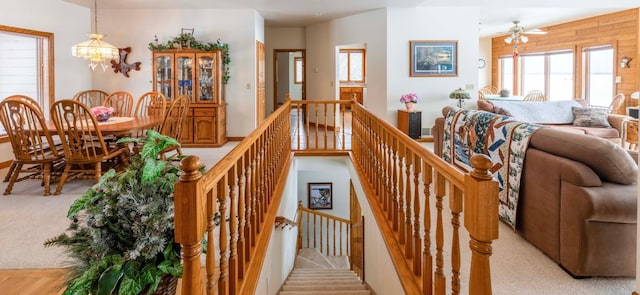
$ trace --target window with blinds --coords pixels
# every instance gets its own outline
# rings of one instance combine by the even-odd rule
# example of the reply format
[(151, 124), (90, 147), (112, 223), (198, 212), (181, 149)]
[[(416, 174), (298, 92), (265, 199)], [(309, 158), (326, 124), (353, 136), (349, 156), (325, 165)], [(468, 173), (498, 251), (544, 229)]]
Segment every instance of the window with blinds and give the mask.
[[(6, 26), (0, 26), (0, 100), (12, 95), (26, 95), (38, 101), (44, 110), (48, 110), (50, 105), (50, 98), (53, 91), (53, 81), (51, 65), (53, 57), (51, 53), (53, 50), (53, 33), (42, 32)], [(44, 116), (48, 118), (48, 112), (45, 112)], [(0, 134), (6, 134), (3, 128)]]

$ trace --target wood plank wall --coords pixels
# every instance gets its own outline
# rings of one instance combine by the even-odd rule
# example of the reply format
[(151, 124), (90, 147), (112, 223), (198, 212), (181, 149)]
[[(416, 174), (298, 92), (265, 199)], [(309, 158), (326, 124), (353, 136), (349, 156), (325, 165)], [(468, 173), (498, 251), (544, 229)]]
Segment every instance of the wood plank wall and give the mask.
[[(638, 101), (631, 101), (630, 94), (640, 90), (640, 48), (638, 42), (640, 35), (640, 8), (628, 10), (540, 28), (540, 29), (549, 33), (545, 35), (538, 35), (528, 34), (529, 42), (519, 44), (519, 53), (545, 52), (561, 50), (575, 50), (575, 89), (574, 94), (577, 99), (583, 97), (582, 73), (582, 49), (588, 47), (602, 45), (610, 45), (614, 46), (615, 75), (621, 77), (622, 81), (615, 86), (616, 94), (623, 93), (627, 100), (627, 105), (635, 105)], [(505, 36), (492, 38), (492, 85), (498, 87), (499, 81), (499, 67), (498, 58), (505, 55), (509, 56), (513, 55), (514, 45), (504, 43)], [(629, 68), (620, 68), (620, 58), (626, 56), (632, 58)], [(512, 92), (520, 94), (518, 84)]]

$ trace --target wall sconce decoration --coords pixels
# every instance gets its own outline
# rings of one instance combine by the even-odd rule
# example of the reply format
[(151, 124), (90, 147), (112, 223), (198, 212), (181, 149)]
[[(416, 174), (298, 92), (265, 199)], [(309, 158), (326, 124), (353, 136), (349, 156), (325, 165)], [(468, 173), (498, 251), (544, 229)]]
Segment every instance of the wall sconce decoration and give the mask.
[(630, 68), (629, 62), (633, 59), (625, 56), (620, 59), (620, 67), (623, 68)]
[(114, 68), (114, 73), (121, 72), (125, 77), (129, 78), (129, 71), (133, 69), (134, 70), (139, 71), (141, 62), (135, 62), (132, 64), (128, 64), (126, 61), (127, 56), (131, 51), (131, 47), (127, 47), (125, 48), (118, 48), (119, 52), (119, 62), (114, 61), (116, 60), (111, 60), (112, 68)]

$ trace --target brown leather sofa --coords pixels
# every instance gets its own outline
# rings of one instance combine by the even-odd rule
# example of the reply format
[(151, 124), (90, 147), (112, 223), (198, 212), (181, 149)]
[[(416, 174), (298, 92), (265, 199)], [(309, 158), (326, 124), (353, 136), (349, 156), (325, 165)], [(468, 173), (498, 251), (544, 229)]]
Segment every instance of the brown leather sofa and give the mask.
[[(627, 151), (610, 141), (598, 137), (568, 132), (555, 128), (542, 127), (531, 136), (524, 162), (515, 231), (546, 254), (574, 277), (587, 276), (634, 276), (636, 262), (637, 172), (637, 153)], [(435, 153), (442, 156), (444, 118), (438, 118), (433, 129)], [(451, 108), (443, 108), (443, 115)]]

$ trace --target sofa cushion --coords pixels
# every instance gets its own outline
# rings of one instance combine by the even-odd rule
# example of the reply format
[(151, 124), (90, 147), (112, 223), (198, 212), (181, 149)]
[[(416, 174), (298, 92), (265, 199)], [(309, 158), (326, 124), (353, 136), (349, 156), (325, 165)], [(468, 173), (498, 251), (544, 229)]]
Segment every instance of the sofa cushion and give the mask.
[(608, 117), (607, 110), (602, 108), (590, 108), (576, 107), (572, 107), (572, 111), (574, 116), (573, 125), (580, 127), (611, 127), (608, 121)]
[(530, 143), (530, 147), (542, 150), (549, 153), (581, 162), (587, 165), (604, 180), (621, 184), (631, 184), (636, 183), (637, 178), (638, 166), (629, 154), (618, 145), (602, 138), (566, 132), (557, 128), (541, 128), (531, 136)]

